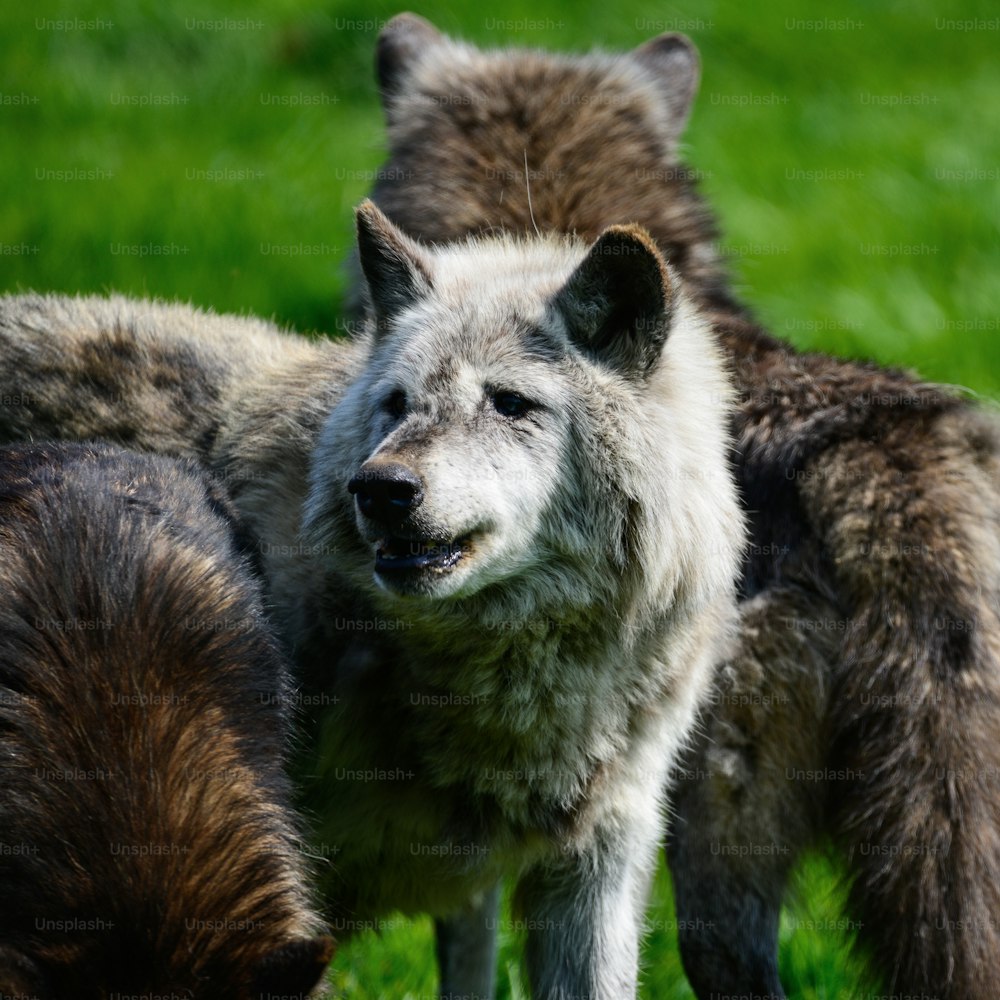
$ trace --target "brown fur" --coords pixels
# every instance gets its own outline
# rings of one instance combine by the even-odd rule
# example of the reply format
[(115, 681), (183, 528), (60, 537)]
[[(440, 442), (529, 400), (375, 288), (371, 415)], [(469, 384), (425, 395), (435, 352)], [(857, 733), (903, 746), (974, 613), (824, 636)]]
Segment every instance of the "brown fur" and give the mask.
[(775, 959), (778, 911), (787, 875), (800, 849), (831, 829), (853, 872), (852, 904), (865, 942), (891, 990), (985, 1000), (1000, 991), (1000, 792), (1000, 713), (998, 436), (995, 421), (942, 388), (921, 383), (903, 372), (798, 351), (766, 334), (734, 299), (714, 249), (716, 226), (674, 151), (698, 77), (694, 48), (679, 36), (662, 36), (623, 56), (566, 57), (534, 52), (484, 52), (449, 40), (414, 15), (399, 15), (379, 37), (378, 65), (388, 123), (389, 155), (372, 196), (392, 220), (414, 237), (438, 243), (493, 229), (574, 231), (589, 239), (608, 224), (637, 222), (650, 231), (710, 317), (737, 379), (736, 464), (753, 536), (743, 575), (744, 625), (741, 653), (721, 670), (715, 708), (677, 786), (671, 853), (686, 968), (699, 994), (781, 994)]
[(286, 753), (290, 690), (285, 666), (263, 618), (258, 584), (245, 567), (228, 500), (194, 467), (99, 446), (6, 447), (0, 453), (0, 745), (5, 765), (0, 777), (0, 859), (0, 992), (58, 1000), (152, 993), (209, 1000), (248, 1000), (273, 993), (305, 995), (317, 982), (331, 951), (309, 902), (281, 765)]

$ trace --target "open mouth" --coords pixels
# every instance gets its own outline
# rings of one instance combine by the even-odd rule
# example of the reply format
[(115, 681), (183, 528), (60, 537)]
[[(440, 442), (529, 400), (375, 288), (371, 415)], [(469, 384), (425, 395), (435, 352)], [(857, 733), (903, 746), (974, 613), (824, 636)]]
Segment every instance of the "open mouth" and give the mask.
[(454, 540), (408, 539), (395, 536), (390, 536), (380, 542), (376, 551), (375, 571), (381, 574), (388, 574), (409, 571), (445, 571), (454, 567), (471, 549), (471, 540), (470, 536)]

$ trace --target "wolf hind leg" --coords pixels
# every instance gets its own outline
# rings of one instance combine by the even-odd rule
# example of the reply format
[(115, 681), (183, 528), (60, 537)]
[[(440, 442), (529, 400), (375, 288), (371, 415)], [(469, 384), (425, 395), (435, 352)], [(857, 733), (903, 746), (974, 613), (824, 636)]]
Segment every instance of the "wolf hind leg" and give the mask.
[(501, 887), (497, 885), (473, 904), (453, 916), (435, 919), (436, 947), (440, 983), (439, 1000), (493, 1000), (497, 959), (497, 927)]
[(777, 967), (777, 939), (781, 903), (789, 874), (800, 851), (812, 840), (822, 809), (826, 755), (825, 720), (830, 671), (840, 643), (834, 610), (815, 595), (795, 587), (774, 587), (743, 603), (737, 655), (722, 666), (697, 738), (677, 769), (671, 800), (674, 811), (666, 850), (674, 885), (682, 964), (698, 997), (720, 995), (784, 998)]

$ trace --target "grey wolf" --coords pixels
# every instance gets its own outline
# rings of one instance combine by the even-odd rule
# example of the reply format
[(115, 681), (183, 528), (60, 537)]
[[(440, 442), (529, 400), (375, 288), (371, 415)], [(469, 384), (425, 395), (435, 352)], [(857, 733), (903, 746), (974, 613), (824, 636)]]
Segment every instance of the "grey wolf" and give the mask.
[(48, 1000), (158, 994), (216, 1000), (242, 1000), (280, 994), (304, 997), (320, 980), (332, 947), (310, 902), (283, 766), (290, 723), (291, 688), (284, 660), (263, 615), (259, 581), (248, 569), (238, 522), (218, 486), (190, 465), (104, 445), (16, 445), (0, 449), (0, 827), (0, 993)]
[(1000, 468), (996, 419), (956, 394), (897, 370), (798, 351), (764, 331), (734, 296), (717, 250), (717, 225), (676, 151), (700, 76), (697, 52), (684, 36), (664, 34), (625, 54), (572, 56), (518, 50), (486, 51), (450, 39), (415, 15), (399, 15), (385, 27), (378, 42), (377, 67), (390, 147), (372, 197), (393, 221), (413, 238), (440, 244), (488, 231), (596, 234), (610, 224), (636, 223), (648, 230), (710, 321), (737, 383), (734, 461), (752, 538), (742, 570), (740, 649), (721, 666), (699, 743), (678, 769), (669, 849), (685, 968), (698, 994), (783, 996), (776, 965), (778, 914), (789, 872), (803, 848), (831, 834), (849, 868), (858, 936), (890, 992), (984, 999), (997, 995), (1000, 944), (1000, 802), (995, 779), (1000, 770), (1000, 622)]
[[(114, 300), (13, 297), (0, 302), (3, 392), (27, 402), (0, 414), (3, 435), (103, 436), (199, 458), (225, 482), (262, 555), (275, 615), (299, 663), (309, 720), (299, 772), (318, 841), (334, 857), (324, 880), (333, 931), (351, 931), (393, 908), (440, 917), (443, 994), (490, 994), (493, 980), (492, 907), (501, 876), (517, 878), (519, 905), (529, 923), (528, 970), (535, 997), (617, 1000), (634, 994), (642, 907), (662, 828), (662, 789), (731, 632), (742, 525), (728, 464), (730, 389), (708, 332), (647, 234), (636, 227), (612, 227), (589, 244), (570, 239), (476, 241), (435, 251), (417, 246), (369, 204), (358, 213), (359, 251), (374, 313), (366, 334), (348, 345), (299, 343), (266, 326), (174, 307)], [(150, 419), (155, 412), (168, 417), (163, 434)]]

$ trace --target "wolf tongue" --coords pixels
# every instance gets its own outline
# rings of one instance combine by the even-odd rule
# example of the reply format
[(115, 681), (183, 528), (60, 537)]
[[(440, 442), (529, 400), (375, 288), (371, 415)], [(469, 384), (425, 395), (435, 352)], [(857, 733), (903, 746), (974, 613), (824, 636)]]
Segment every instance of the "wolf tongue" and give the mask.
[(378, 573), (402, 573), (427, 569), (444, 570), (452, 567), (461, 559), (463, 552), (462, 543), (436, 540), (417, 540), (394, 537), (388, 537), (376, 552), (375, 568)]
[(403, 539), (389, 537), (382, 542), (379, 546), (378, 551), (379, 556), (390, 559), (403, 557), (409, 554), (408, 549), (408, 543)]
[(409, 539), (398, 537), (388, 537), (380, 547), (380, 553), (384, 558), (395, 559), (436, 554), (447, 547), (447, 543), (433, 540), (425, 540)]

